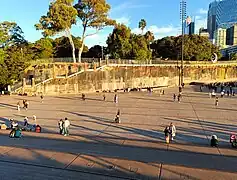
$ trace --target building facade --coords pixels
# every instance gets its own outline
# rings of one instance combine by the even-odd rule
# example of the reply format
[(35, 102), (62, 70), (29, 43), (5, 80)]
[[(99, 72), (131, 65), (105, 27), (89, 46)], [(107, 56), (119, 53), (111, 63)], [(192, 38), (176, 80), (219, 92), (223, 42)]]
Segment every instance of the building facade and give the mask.
[(210, 35), (210, 39), (213, 39), (214, 37), (214, 33), (217, 29), (218, 28), (226, 28), (226, 29), (230, 27), (234, 24), (237, 23), (237, 0), (215, 0), (215, 1), (209, 4), (208, 17), (207, 21), (207, 25), (208, 31)]
[(209, 34), (207, 29), (201, 28), (199, 30), (199, 35), (205, 37), (209, 38), (210, 34)]
[(226, 44), (232, 46), (237, 45), (237, 24), (236, 24), (231, 27), (227, 29), (226, 36)]
[(217, 28), (216, 17), (217, 11), (218, 1), (215, 1), (211, 3), (210, 2), (209, 7), (207, 19), (207, 28), (208, 32), (210, 35), (210, 37), (208, 38), (213, 39), (214, 39), (214, 32), (215, 32)]
[(218, 28), (215, 32), (214, 35), (215, 33), (214, 37), (215, 35), (215, 45), (221, 48), (221, 49), (226, 48), (226, 40), (227, 30), (222, 28)]
[(191, 35), (195, 34), (195, 22), (191, 22), (188, 26), (188, 34)]

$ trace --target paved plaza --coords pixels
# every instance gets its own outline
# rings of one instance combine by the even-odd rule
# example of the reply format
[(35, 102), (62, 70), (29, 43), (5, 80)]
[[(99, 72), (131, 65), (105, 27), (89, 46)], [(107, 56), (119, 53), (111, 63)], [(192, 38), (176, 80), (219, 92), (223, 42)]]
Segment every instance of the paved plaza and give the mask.
[[(210, 99), (207, 93), (198, 92), (198, 86), (185, 87), (182, 103), (173, 102), (173, 93), (177, 93), (177, 88), (165, 89), (165, 96), (155, 92), (150, 95), (146, 92), (119, 93), (119, 103), (114, 105), (113, 100), (114, 93), (106, 93), (106, 102), (102, 101), (102, 93), (86, 94), (86, 101), (81, 101), (81, 95), (75, 95), (48, 97), (46, 96), (42, 104), (39, 97), (4, 96), (0, 97), (0, 123), (8, 122), (6, 118), (13, 118), (22, 122), (25, 116), (29, 116), (29, 122), (34, 123), (32, 116), (37, 115), (37, 123), (42, 126), (42, 133), (23, 132), (23, 137), (19, 139), (12, 139), (8, 137), (9, 131), (0, 129), (0, 179), (34, 180), (45, 179), (61, 180), (96, 179), (154, 179), (171, 180), (188, 179), (195, 180), (202, 179), (225, 180), (237, 179), (237, 149), (230, 148), (229, 135), (237, 132), (237, 97), (230, 97), (220, 98), (218, 107), (214, 107), (214, 99)], [(177, 127), (177, 136), (175, 141), (167, 145), (165, 141), (163, 129), (172, 122)], [(71, 121), (70, 136), (66, 137), (58, 134), (58, 119), (66, 117)], [(30, 102), (29, 109), (18, 112), (16, 106), (17, 102), (26, 99)], [(210, 138), (214, 133), (220, 139), (219, 148), (210, 148)], [(122, 124), (115, 124), (113, 120), (119, 108), (121, 112)]]

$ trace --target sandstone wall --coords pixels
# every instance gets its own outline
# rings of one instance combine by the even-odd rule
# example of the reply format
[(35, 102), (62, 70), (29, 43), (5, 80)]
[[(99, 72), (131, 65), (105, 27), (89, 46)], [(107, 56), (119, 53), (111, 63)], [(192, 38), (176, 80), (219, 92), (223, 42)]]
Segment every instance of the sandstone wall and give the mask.
[[(178, 74), (178, 70), (177, 66), (157, 65), (144, 66), (134, 65), (128, 66), (122, 65), (120, 66), (110, 65), (100, 70), (94, 71), (86, 71), (81, 73), (76, 76), (68, 78), (57, 78), (40, 85), (34, 87), (34, 92), (42, 92), (45, 94), (64, 94), (71, 93), (73, 94), (83, 92), (92, 92), (105, 90), (109, 90), (113, 91), (116, 89), (130, 88), (141, 87), (172, 86), (177, 86), (179, 81)], [(230, 66), (218, 65), (214, 65), (192, 66), (184, 66), (184, 83), (196, 82), (201, 81), (201, 82), (218, 81), (233, 80), (237, 79), (237, 66), (232, 65)]]

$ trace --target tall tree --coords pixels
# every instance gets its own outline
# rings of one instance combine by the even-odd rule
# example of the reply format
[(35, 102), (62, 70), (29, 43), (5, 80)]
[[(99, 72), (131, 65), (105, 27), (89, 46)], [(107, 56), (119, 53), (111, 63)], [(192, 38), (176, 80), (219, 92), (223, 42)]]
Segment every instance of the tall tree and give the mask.
[(131, 57), (132, 57), (137, 60), (142, 61), (146, 61), (150, 59), (152, 54), (149, 48), (147, 40), (145, 37), (146, 36), (138, 35), (134, 34), (134, 36), (133, 34), (131, 38), (132, 48), (132, 52)]
[(131, 37), (131, 29), (126, 26), (127, 25), (121, 24), (117, 24), (119, 25), (116, 25), (112, 32), (109, 36), (107, 40), (108, 50), (108, 52), (112, 58), (117, 58), (115, 59), (122, 58), (129, 58), (131, 54), (132, 46), (131, 41), (130, 43)]
[[(184, 48), (184, 59), (187, 60), (192, 60), (199, 61), (210, 60), (212, 55), (212, 53), (217, 53), (219, 58), (221, 57), (218, 47), (214, 46), (207, 38), (197, 35), (185, 35), (184, 38), (184, 43), (185, 41)], [(166, 37), (156, 41), (151, 45), (154, 50), (155, 48), (155, 53), (156, 57), (160, 57), (172, 59), (176, 59), (180, 56), (182, 44), (182, 36), (177, 36), (179, 37)]]
[(86, 54), (87, 57), (92, 58), (102, 58), (102, 54), (104, 57), (104, 53), (105, 55), (107, 50), (106, 47), (100, 46), (101, 45), (96, 45), (92, 47), (89, 49), (89, 50)]
[(0, 24), (0, 48), (5, 48), (9, 46), (16, 45), (18, 45), (26, 43), (26, 41), (23, 34), (24, 34), (21, 28), (14, 22), (11, 22), (5, 21), (1, 23)]
[(39, 23), (35, 25), (36, 29), (39, 30), (43, 30), (43, 33), (42, 33), (45, 37), (49, 36), (53, 36), (59, 33), (63, 32), (66, 37), (68, 38), (70, 43), (72, 47), (72, 55), (74, 63), (76, 62), (75, 52), (75, 48), (71, 33), (71, 26), (76, 23), (77, 11), (73, 6), (73, 4), (74, 0), (56, 0), (52, 2), (51, 2), (46, 16), (42, 16), (40, 19)]
[[(53, 41), (54, 53), (54, 57), (60, 58), (63, 57), (71, 57), (71, 48), (70, 43), (67, 37), (63, 36), (58, 38), (57, 38)], [(80, 37), (76, 37), (72, 36), (73, 41), (75, 45), (75, 55), (78, 55), (79, 49), (81, 46), (81, 39)], [(88, 47), (86, 45), (83, 50), (83, 52), (87, 52), (88, 51)]]
[(54, 48), (53, 50), (53, 40), (49, 38), (41, 38), (41, 39), (35, 42), (34, 45), (34, 49), (36, 54), (36, 58), (38, 59), (51, 58), (53, 57)]
[(144, 28), (145, 30), (147, 23), (146, 25), (146, 20), (145, 19), (141, 19), (139, 23), (138, 28), (140, 28), (142, 31), (142, 35), (144, 31)]
[[(108, 14), (110, 9), (110, 5), (108, 4), (107, 4), (106, 0), (78, 0), (78, 3), (74, 6), (76, 9), (77, 10), (79, 19), (81, 20), (83, 29), (82, 34), (82, 40), (81, 38), (82, 43), (81, 48), (80, 46), (78, 57), (78, 61), (81, 62), (81, 55), (83, 51), (85, 39), (87, 37), (95, 34), (102, 29), (107, 26), (115, 25), (117, 23), (116, 22), (108, 17)], [(88, 28), (95, 28), (95, 32), (91, 34), (88, 34), (86, 33)]]

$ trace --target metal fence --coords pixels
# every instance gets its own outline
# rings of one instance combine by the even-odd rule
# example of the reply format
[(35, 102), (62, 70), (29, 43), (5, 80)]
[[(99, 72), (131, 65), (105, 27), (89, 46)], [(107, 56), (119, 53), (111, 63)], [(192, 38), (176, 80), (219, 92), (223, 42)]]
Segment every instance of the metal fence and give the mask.
[[(145, 60), (139, 61), (141, 60), (125, 59), (112, 59), (102, 60), (99, 58), (82, 58), (81, 61), (81, 63), (85, 63), (83, 62), (90, 63), (99, 63), (103, 65), (108, 64), (180, 64), (181, 62), (181, 60), (165, 60), (157, 59), (149, 60)], [(58, 63), (62, 62), (69, 63), (73, 63), (73, 58), (69, 57), (70, 58), (54, 58), (50, 59), (50, 62)], [(184, 61), (184, 64), (213, 64), (213, 62), (211, 61)], [(236, 61), (219, 61), (214, 64), (235, 64), (237, 63), (237, 59)]]

